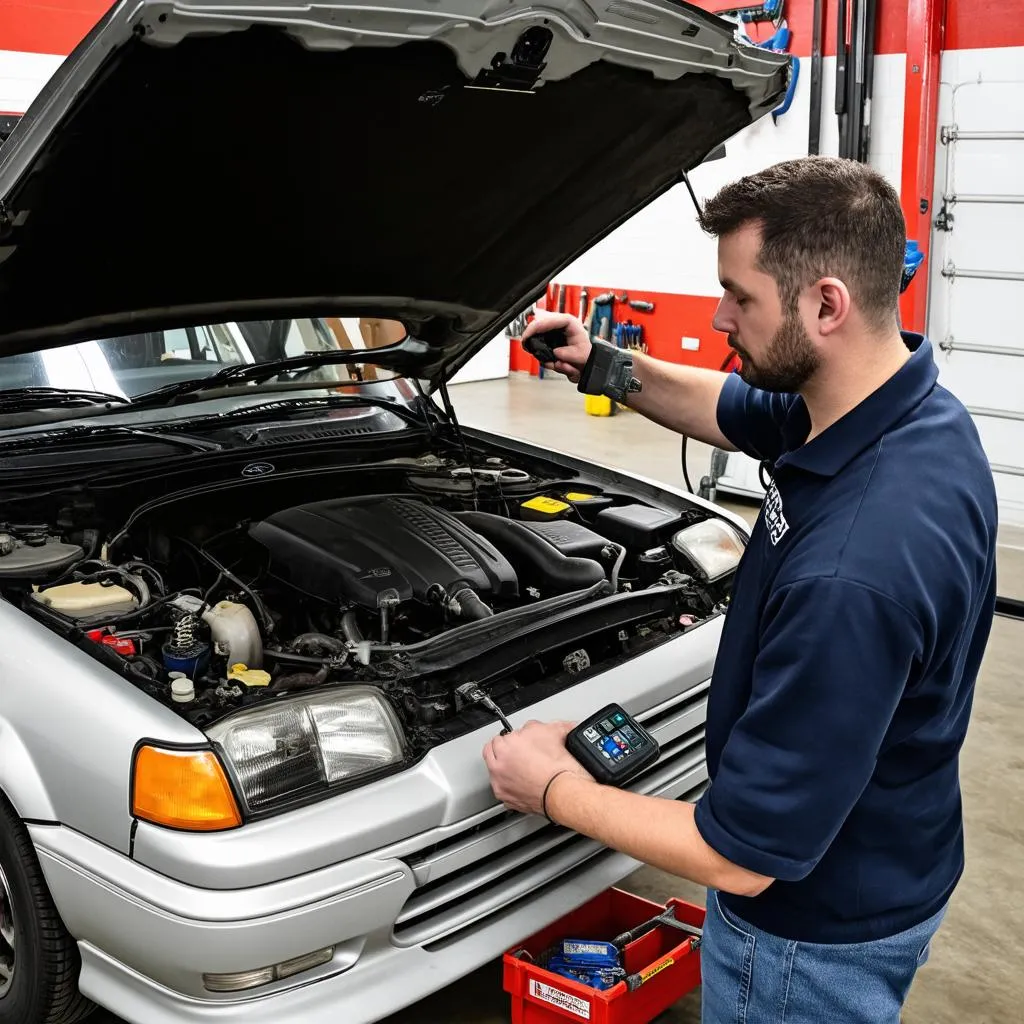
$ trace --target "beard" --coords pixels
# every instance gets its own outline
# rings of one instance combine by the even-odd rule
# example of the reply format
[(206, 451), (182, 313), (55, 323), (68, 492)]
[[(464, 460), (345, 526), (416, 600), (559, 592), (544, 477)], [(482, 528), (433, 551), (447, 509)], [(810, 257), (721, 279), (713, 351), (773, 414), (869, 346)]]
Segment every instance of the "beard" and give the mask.
[(763, 390), (780, 393), (794, 393), (800, 390), (819, 368), (820, 358), (798, 316), (789, 313), (768, 344), (765, 354), (756, 363), (751, 357), (737, 342), (734, 335), (729, 335), (729, 345), (740, 355), (742, 362), (738, 375), (750, 386)]

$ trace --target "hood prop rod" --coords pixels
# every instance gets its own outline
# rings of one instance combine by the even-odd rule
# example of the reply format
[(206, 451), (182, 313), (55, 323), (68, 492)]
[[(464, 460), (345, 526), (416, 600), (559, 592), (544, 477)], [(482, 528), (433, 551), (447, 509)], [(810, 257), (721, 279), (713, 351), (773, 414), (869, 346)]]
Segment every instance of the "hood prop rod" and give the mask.
[(473, 497), (473, 506), (475, 511), (479, 510), (477, 482), (468, 447), (449, 395), (447, 381), (442, 381), (439, 388), (445, 410), (455, 435), (457, 441), (461, 448), (469, 473)]

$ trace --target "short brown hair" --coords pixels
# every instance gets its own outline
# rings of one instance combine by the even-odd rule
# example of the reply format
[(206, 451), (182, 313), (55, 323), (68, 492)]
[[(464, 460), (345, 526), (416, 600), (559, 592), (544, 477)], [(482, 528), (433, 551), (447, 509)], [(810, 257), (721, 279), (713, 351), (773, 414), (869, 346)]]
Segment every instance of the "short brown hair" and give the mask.
[(849, 159), (815, 156), (781, 162), (723, 187), (704, 207), (700, 225), (712, 236), (722, 237), (750, 223), (759, 225), (763, 239), (758, 260), (761, 269), (775, 279), (785, 311), (794, 311), (799, 291), (824, 276), (842, 279), (866, 321), (875, 329), (885, 329), (896, 317), (906, 240), (906, 227), (897, 192), (881, 174), (864, 164)]

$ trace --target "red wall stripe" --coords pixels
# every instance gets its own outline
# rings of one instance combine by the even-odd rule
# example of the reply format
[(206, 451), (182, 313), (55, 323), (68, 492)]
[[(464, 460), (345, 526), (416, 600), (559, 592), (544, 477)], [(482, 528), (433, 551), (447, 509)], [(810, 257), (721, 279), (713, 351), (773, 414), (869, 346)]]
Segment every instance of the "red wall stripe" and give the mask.
[[(1024, 46), (1024, 0), (947, 0), (946, 11), (945, 50)], [(1024, 74), (1024, 60), (1021, 69)]]
[[(69, 54), (111, 5), (112, 0), (0, 0), (0, 49), (62, 55)], [(947, 0), (946, 49), (1024, 46), (1024, 0)], [(906, 52), (907, 0), (886, 0), (879, 5), (876, 53), (893, 54)], [(813, 0), (788, 0), (783, 13), (792, 32), (791, 52), (802, 57), (811, 55)], [(824, 55), (835, 56), (837, 0), (827, 0), (827, 20)], [(694, 5), (714, 13), (734, 0), (693, 0)], [(747, 30), (755, 40), (763, 40), (775, 30), (771, 25), (750, 25)]]
[[(1024, 0), (934, 0), (946, 4), (946, 50), (1024, 46)], [(907, 52), (907, 16), (908, 0), (879, 0), (876, 45), (877, 54), (895, 54)], [(783, 13), (792, 34), (791, 51), (801, 57), (810, 55), (812, 38), (813, 0), (786, 0)], [(827, 0), (824, 55), (834, 57), (836, 50), (837, 0)], [(691, 0), (695, 6), (713, 13), (729, 7), (735, 0)], [(757, 42), (765, 39), (775, 31), (772, 25), (749, 25), (748, 32)]]
[(112, 0), (10, 0), (0, 0), (0, 49), (66, 56), (75, 48), (112, 5)]

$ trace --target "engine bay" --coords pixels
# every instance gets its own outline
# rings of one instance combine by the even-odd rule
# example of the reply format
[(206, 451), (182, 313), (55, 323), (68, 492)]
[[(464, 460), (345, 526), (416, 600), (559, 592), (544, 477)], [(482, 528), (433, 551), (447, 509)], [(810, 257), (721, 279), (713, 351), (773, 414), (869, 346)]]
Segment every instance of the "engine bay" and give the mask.
[(355, 685), (374, 687), (384, 695), (404, 728), (413, 756), (481, 724), (491, 713), (464, 698), (467, 683), (483, 687), (509, 713), (679, 635), (724, 611), (744, 537), (697, 503), (668, 509), (574, 475), (559, 480), (547, 464), (493, 457), (475, 461), (426, 453), (327, 473), (307, 472), (197, 492), (173, 490), (150, 499), (117, 524), (87, 515), (62, 514), (61, 522), (0, 525), (0, 592), (9, 601), (203, 730), (237, 711), (297, 694)]

